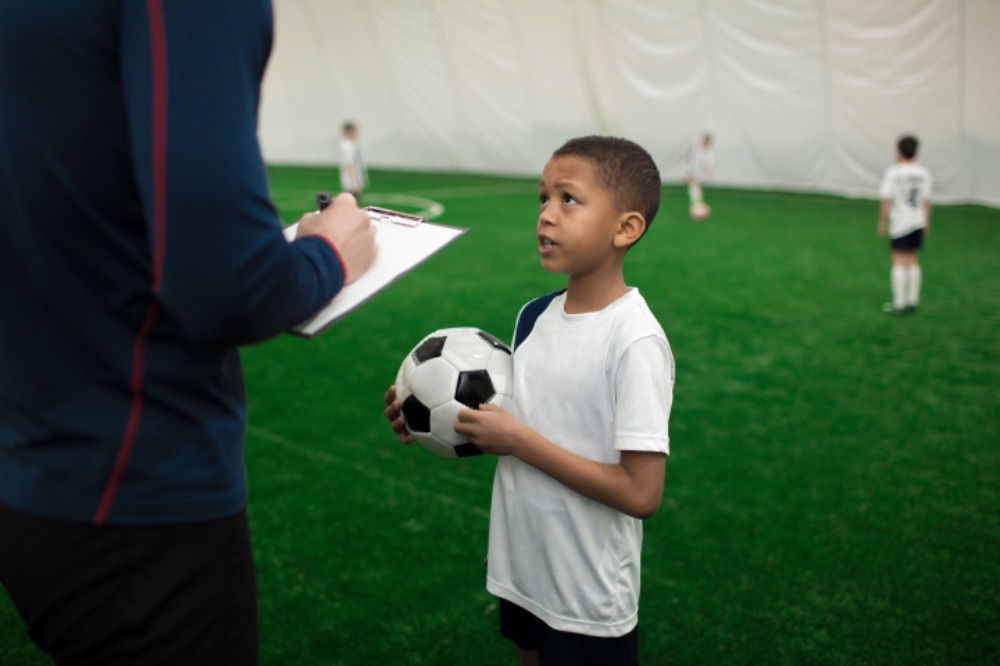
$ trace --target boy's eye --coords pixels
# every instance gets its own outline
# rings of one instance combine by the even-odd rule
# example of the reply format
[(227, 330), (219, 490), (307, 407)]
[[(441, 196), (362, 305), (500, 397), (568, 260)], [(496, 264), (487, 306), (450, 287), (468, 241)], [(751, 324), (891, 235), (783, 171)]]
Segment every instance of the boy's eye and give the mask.
[(547, 194), (541, 194), (540, 193), (539, 198), (540, 205), (544, 205), (547, 204), (549, 199)]
[(563, 200), (564, 204), (571, 205), (576, 204), (577, 202), (573, 196), (568, 194), (564, 194)]

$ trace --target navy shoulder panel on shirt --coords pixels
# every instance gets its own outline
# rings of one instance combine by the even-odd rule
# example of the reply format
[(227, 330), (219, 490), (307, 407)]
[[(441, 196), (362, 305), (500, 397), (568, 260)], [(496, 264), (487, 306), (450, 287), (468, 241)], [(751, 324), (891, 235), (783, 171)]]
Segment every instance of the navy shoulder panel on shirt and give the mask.
[(565, 292), (565, 288), (538, 298), (530, 302), (523, 307), (517, 321), (515, 333), (514, 348), (516, 350), (530, 334), (537, 319), (545, 310), (554, 298)]

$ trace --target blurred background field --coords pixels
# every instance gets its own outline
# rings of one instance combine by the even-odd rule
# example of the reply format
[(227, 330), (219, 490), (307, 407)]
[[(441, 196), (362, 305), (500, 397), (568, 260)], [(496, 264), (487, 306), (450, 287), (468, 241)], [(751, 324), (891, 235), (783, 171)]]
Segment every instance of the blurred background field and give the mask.
[[(666, 489), (661, 511), (646, 523), (640, 626), (640, 652), (644, 664), (1000, 664), (1000, 210), (977, 206), (938, 206), (925, 252), (923, 304), (918, 315), (894, 319), (879, 311), (888, 294), (889, 252), (875, 232), (877, 202), (811, 194), (709, 188), (712, 220), (696, 224), (686, 217), (686, 191), (667, 185), (659, 217), (626, 262), (626, 279), (643, 293), (670, 338), (678, 368)], [(469, 233), (314, 341), (286, 335), (243, 351), (250, 410), (246, 444), (251, 486), (249, 503), (260, 587), (262, 665), (516, 664), (512, 648), (498, 636), (495, 602), (483, 585), (493, 459), (446, 460), (395, 442), (382, 414), (382, 398), (406, 352), (426, 333), (445, 326), (476, 325), (509, 341), (519, 306), (535, 296), (563, 287), (563, 277), (540, 270), (535, 243), (536, 191), (535, 179), (372, 170), (373, 187), (363, 202), (416, 211), (426, 199), (445, 206), (438, 222), (470, 227)], [(287, 224), (313, 208), (316, 191), (337, 189), (334, 168), (273, 167), (273, 197)], [(0, 665), (48, 664), (31, 645), (5, 594), (0, 594)]]

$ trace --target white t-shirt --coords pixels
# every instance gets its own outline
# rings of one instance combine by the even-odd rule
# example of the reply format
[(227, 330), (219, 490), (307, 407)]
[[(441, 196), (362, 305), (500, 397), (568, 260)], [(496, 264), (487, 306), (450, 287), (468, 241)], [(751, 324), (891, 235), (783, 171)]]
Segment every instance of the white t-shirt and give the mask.
[(355, 141), (345, 137), (340, 142), (340, 176), (342, 190), (348, 192), (360, 192), (367, 184), (367, 175), (366, 168), (362, 159), (358, 145)]
[[(666, 336), (637, 289), (630, 289), (625, 296), (598, 312), (570, 316), (564, 312), (565, 294), (556, 297), (538, 318), (530, 335), (513, 351), (514, 415), (555, 443), (588, 459), (609, 463), (619, 463), (622, 450), (669, 452), (668, 424), (674, 384), (674, 362)], [(490, 525), (487, 590), (524, 608), (557, 630), (603, 637), (623, 636), (637, 623), (643, 522), (589, 499), (512, 456), (499, 458), (494, 483)]]
[(883, 200), (888, 199), (893, 202), (889, 215), (888, 235), (892, 238), (899, 238), (926, 226), (927, 221), (924, 203), (931, 198), (932, 184), (931, 173), (921, 165), (913, 162), (899, 162), (886, 169), (880, 188), (880, 196)]

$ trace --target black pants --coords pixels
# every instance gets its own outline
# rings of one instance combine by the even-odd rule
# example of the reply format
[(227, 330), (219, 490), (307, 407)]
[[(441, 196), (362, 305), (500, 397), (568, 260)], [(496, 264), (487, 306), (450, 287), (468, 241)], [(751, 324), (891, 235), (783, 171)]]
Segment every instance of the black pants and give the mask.
[(0, 505), (0, 578), (25, 622), (32, 640), (60, 666), (95, 665), (209, 665), (244, 666), (257, 664), (258, 645), (256, 584), (246, 511), (227, 519), (200, 524), (146, 527), (102, 527), (36, 518)]

